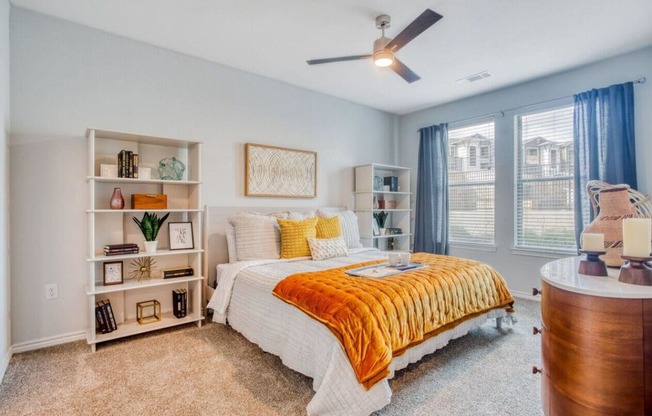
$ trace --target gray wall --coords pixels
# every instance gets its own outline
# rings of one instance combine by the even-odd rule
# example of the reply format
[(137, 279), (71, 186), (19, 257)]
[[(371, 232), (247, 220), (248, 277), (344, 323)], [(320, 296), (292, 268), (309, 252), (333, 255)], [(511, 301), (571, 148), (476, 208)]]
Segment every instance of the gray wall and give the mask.
[[(489, 93), (435, 107), (400, 117), (399, 122), (399, 132), (400, 164), (414, 169), (412, 189), (416, 190), (416, 178), (418, 159), (419, 128), (435, 124), (480, 116), (567, 96), (583, 91), (647, 77), (647, 83), (635, 85), (635, 105), (637, 164), (639, 190), (652, 194), (652, 165), (646, 161), (652, 160), (652, 117), (652, 47), (642, 50), (559, 74)], [(538, 271), (543, 264), (553, 259), (513, 252), (514, 217), (514, 131), (513, 112), (506, 112), (504, 117), (497, 116), (496, 121), (496, 252), (465, 249), (452, 247), (451, 254), (480, 260), (492, 265), (504, 275), (511, 289), (523, 293), (529, 293), (532, 286), (539, 286)]]
[(0, 381), (3, 376), (11, 354), (10, 292), (8, 241), (8, 211), (9, 173), (7, 153), (8, 140), (10, 127), (10, 63), (9, 40), (10, 5), (8, 0), (0, 0), (0, 168), (2, 172), (0, 187), (0, 323)]
[[(353, 166), (370, 162), (395, 163), (393, 150), (397, 117), (362, 106), (264, 78), (13, 7), (11, 18), (11, 181), (12, 261), (13, 343), (17, 350), (49, 342), (78, 338), (87, 325), (85, 310), (86, 236), (85, 129), (90, 127), (171, 137), (197, 139), (205, 142), (203, 158), (204, 203), (217, 206), (290, 205), (301, 206), (352, 205)], [(309, 200), (244, 198), (244, 142), (251, 142), (318, 151), (318, 198)], [(48, 283), (59, 284), (59, 299), (46, 301), (44, 287)]]

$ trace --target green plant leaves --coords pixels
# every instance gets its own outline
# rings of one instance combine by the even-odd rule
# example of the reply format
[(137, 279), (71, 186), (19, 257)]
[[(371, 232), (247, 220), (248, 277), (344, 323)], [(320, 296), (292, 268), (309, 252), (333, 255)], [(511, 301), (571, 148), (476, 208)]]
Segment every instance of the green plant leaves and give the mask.
[(151, 213), (145, 212), (141, 221), (137, 217), (133, 217), (134, 222), (138, 225), (146, 241), (155, 241), (157, 237), (159, 231), (164, 221), (168, 218), (170, 214), (166, 213), (163, 217), (159, 219), (156, 213)]

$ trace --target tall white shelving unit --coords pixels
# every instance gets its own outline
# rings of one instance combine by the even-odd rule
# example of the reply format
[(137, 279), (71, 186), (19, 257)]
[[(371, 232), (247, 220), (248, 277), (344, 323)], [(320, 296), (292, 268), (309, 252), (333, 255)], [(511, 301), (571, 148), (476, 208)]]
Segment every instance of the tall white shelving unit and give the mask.
[[(201, 142), (148, 136), (93, 129), (87, 129), (88, 157), (87, 175), (88, 189), (88, 248), (87, 305), (88, 329), (87, 340), (94, 352), (98, 343), (178, 325), (194, 322), (200, 327), (202, 319), (202, 289), (203, 285), (202, 266), (202, 215), (203, 209), (201, 193)], [(152, 167), (152, 177), (156, 176), (156, 172), (160, 159), (173, 156), (187, 166), (182, 180), (141, 179), (101, 177), (100, 164), (116, 164), (118, 153), (124, 149), (139, 154), (139, 167)], [(158, 235), (158, 250), (154, 253), (145, 253), (142, 243), (145, 239), (131, 217), (142, 218), (144, 212), (156, 213), (160, 217), (169, 211), (170, 215)], [(194, 248), (185, 250), (169, 250), (168, 222), (192, 222)], [(96, 327), (95, 308), (97, 300), (110, 300), (118, 329), (102, 335)], [(136, 303), (154, 299), (161, 303), (162, 320), (154, 323), (140, 325), (136, 319)], [(136, 194), (166, 194), (168, 199), (168, 209), (130, 209), (131, 195)], [(130, 265), (135, 258), (151, 256), (156, 262), (153, 279), (143, 281), (129, 280), (129, 271), (136, 269)], [(123, 261), (124, 284), (103, 285), (103, 264), (108, 261)], [(187, 315), (179, 319), (172, 314), (172, 292), (176, 289), (186, 289), (188, 293)], [(104, 244), (137, 243), (141, 250), (138, 254), (108, 256), (103, 255)], [(194, 276), (164, 279), (156, 272), (165, 267), (190, 266), (194, 269)], [(125, 201), (125, 209), (117, 210), (108, 207), (114, 187), (120, 187)]]
[[(374, 247), (384, 250), (390, 250), (388, 242), (392, 239), (394, 243), (393, 250), (400, 251), (407, 251), (411, 250), (410, 215), (411, 211), (410, 206), (410, 168), (379, 164), (370, 164), (355, 167), (355, 211), (358, 217), (361, 241), (365, 247)], [(403, 233), (395, 235), (374, 235), (373, 230), (374, 213), (383, 211), (388, 212), (385, 228), (400, 228)], [(390, 176), (398, 177), (398, 191), (387, 191), (373, 187), (376, 182)], [(374, 199), (378, 201), (395, 201), (396, 208), (374, 208)]]

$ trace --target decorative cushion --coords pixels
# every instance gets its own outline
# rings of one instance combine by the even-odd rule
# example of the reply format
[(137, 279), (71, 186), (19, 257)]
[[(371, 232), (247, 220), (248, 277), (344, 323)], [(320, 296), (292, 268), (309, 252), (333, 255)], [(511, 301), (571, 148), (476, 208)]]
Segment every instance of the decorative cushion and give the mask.
[(342, 232), (339, 218), (337, 215), (330, 218), (318, 218), (316, 227), (317, 231), (317, 238), (322, 239), (328, 239), (342, 236)]
[(344, 238), (342, 236), (328, 239), (308, 238), (308, 241), (311, 255), (314, 260), (323, 260), (336, 257), (349, 256)]
[[(361, 248), (363, 247), (360, 241), (360, 237), (358, 225), (358, 220), (356, 214), (352, 211), (346, 210), (335, 214), (339, 217), (342, 234), (349, 249), (354, 248)], [(330, 218), (333, 216), (322, 210), (318, 210), (317, 213), (318, 217), (323, 218)]]
[(239, 261), (261, 259), (276, 259), (280, 257), (280, 234), (277, 221), (274, 216), (246, 213), (240, 213), (229, 218), (229, 222), (234, 228), (237, 259)]
[(317, 218), (310, 218), (303, 220), (294, 220), (278, 219), (278, 223), (281, 231), (281, 258), (290, 258), (310, 256), (311, 254), (307, 238), (316, 238), (316, 230)]
[(233, 263), (238, 261), (237, 255), (237, 251), (235, 239), (235, 231), (233, 226), (228, 225), (226, 231), (227, 250), (228, 254), (229, 263)]
[(317, 213), (313, 210), (308, 210), (304, 212), (292, 211), (288, 211), (288, 216), (287, 218), (291, 220), (302, 220), (315, 217)]

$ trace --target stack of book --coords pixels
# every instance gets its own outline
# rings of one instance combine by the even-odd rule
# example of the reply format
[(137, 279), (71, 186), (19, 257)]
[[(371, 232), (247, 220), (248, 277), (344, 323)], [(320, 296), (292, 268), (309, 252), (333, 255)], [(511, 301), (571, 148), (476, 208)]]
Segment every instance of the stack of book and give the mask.
[(187, 289), (174, 289), (172, 293), (173, 313), (176, 318), (184, 318), (187, 314)]
[(107, 256), (120, 255), (131, 254), (135, 254), (139, 253), (139, 248), (137, 244), (133, 243), (127, 243), (123, 244), (112, 244), (104, 246), (104, 254)]
[(171, 278), (183, 277), (188, 276), (193, 276), (193, 268), (189, 266), (183, 267), (177, 267), (165, 269), (162, 269), (161, 273), (164, 279)]
[(138, 174), (139, 156), (131, 151), (121, 150), (118, 154), (118, 163), (117, 167), (118, 173), (118, 177), (125, 178), (138, 178)]
[(112, 308), (109, 300), (101, 300), (96, 303), (96, 307), (95, 311), (97, 324), (100, 332), (103, 334), (111, 332), (117, 329), (116, 323)]

